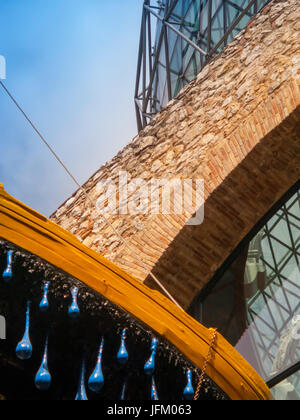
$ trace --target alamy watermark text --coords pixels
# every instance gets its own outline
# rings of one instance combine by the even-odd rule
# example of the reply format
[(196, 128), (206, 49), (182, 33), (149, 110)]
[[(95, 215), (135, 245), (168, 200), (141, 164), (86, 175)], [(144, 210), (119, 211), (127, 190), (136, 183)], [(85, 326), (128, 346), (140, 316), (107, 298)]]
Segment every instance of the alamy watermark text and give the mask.
[(116, 215), (144, 215), (148, 214), (155, 215), (167, 215), (171, 214), (182, 215), (188, 215), (188, 225), (199, 225), (203, 223), (204, 217), (204, 179), (184, 179), (180, 178), (166, 179), (160, 179), (152, 178), (147, 180), (140, 178), (130, 179), (130, 175), (124, 171), (120, 171), (117, 180), (109, 179), (101, 180), (97, 185), (97, 191), (98, 199), (96, 205), (99, 214)]

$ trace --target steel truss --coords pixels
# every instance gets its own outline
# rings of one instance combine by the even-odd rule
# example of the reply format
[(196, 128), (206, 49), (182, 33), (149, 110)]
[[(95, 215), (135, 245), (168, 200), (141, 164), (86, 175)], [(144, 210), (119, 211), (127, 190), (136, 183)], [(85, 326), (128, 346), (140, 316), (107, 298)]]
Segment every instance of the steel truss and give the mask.
[(144, 0), (142, 18), (135, 95), (135, 102), (138, 130), (142, 130), (150, 121), (169, 101), (175, 97), (185, 85), (192, 81), (208, 62), (218, 54), (250, 21), (270, 0)]

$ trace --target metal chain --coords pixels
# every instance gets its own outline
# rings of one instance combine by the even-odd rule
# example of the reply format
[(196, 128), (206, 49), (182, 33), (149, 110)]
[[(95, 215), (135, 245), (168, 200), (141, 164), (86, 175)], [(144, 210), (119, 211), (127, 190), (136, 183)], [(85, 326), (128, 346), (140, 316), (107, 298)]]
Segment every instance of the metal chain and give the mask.
[(215, 344), (217, 336), (217, 329), (214, 329), (213, 331), (213, 335), (212, 339), (207, 356), (203, 367), (201, 375), (200, 375), (198, 384), (196, 392), (194, 396), (193, 400), (198, 400), (199, 398), (201, 388), (204, 381), (204, 378), (206, 374), (207, 367), (211, 359), (212, 353), (213, 348)]

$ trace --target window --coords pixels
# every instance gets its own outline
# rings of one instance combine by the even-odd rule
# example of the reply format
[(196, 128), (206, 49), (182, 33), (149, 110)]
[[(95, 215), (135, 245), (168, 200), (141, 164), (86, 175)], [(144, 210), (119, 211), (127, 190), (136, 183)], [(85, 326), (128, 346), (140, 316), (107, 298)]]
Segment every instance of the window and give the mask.
[(213, 279), (202, 292), (191, 307), (191, 314), (208, 327), (218, 327), (220, 332), (240, 352), (265, 380), (273, 386), (275, 395), (288, 398), (300, 396), (300, 374), (294, 373), (290, 380), (284, 376), (300, 361), (300, 197), (299, 184), (281, 201), (275, 212), (266, 216), (264, 223), (252, 239), (240, 246), (239, 250), (231, 260), (221, 277)]

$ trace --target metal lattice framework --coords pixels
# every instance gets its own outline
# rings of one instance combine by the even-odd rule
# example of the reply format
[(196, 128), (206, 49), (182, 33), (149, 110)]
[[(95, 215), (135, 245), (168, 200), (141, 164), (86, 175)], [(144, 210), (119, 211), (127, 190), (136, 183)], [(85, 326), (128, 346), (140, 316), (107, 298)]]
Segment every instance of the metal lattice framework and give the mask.
[[(278, 211), (267, 219), (264, 226), (249, 244), (245, 246), (220, 280), (201, 294), (195, 303), (194, 314), (200, 321), (205, 323), (206, 316), (223, 298), (233, 302), (231, 307), (221, 313), (223, 319), (218, 319), (220, 312), (216, 311), (215, 324), (230, 342), (230, 331), (236, 329), (239, 339), (234, 344), (239, 352), (246, 357), (250, 356), (250, 360), (255, 360), (255, 368), (265, 380), (269, 380), (270, 387), (274, 387), (292, 374), (295, 375), (287, 382), (300, 397), (300, 338), (294, 336), (294, 331), (300, 332), (300, 190), (298, 189), (281, 204)], [(232, 276), (235, 262), (245, 271), (245, 279), (241, 276)], [(242, 330), (239, 321), (241, 317), (245, 321)], [(245, 250), (248, 255), (245, 261), (242, 257)], [(249, 277), (252, 285), (251, 291), (249, 291)]]
[[(267, 376), (272, 372), (277, 375), (279, 370), (284, 370), (300, 359), (300, 342), (292, 342), (293, 340), (286, 336), (295, 319), (300, 313), (300, 192), (297, 192), (267, 224), (264, 229), (261, 241), (261, 250), (260, 261), (266, 269), (267, 281), (263, 290), (258, 290), (255, 296), (248, 301), (248, 317), (252, 337), (255, 343), (263, 372)], [(274, 367), (274, 363), (282, 351), (280, 364)], [(285, 336), (289, 341), (289, 346), (279, 349), (284, 344)], [(293, 347), (292, 351), (288, 348), (292, 343)]]
[(144, 0), (139, 51), (135, 98), (137, 121), (139, 131), (148, 124), (151, 119), (172, 99), (177, 96), (181, 89), (187, 84), (192, 81), (208, 62), (220, 52), (250, 21), (270, 0)]

